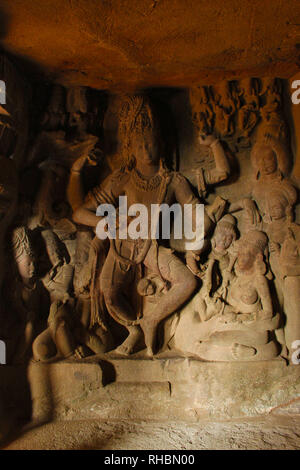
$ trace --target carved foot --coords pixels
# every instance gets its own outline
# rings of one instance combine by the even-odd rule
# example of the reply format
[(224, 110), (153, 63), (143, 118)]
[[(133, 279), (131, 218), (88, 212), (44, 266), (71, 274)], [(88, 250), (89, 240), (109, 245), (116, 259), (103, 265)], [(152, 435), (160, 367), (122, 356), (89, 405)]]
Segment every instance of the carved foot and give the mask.
[(255, 348), (251, 347), (250, 347), (236, 343), (232, 346), (232, 354), (235, 359), (249, 359), (253, 357), (256, 353), (257, 352)]
[(129, 332), (128, 336), (122, 344), (116, 348), (113, 352), (124, 355), (129, 355), (133, 352), (135, 347), (142, 336), (142, 332), (140, 328), (141, 327), (130, 327), (128, 328)]
[(152, 347), (148, 346), (146, 350), (146, 355), (151, 358), (153, 358), (154, 354)]
[(123, 343), (118, 347), (111, 352), (113, 352), (118, 354), (125, 355), (127, 356), (131, 354), (133, 350), (133, 347), (131, 345), (127, 344), (124, 344), (126, 343), (126, 339), (125, 342)]

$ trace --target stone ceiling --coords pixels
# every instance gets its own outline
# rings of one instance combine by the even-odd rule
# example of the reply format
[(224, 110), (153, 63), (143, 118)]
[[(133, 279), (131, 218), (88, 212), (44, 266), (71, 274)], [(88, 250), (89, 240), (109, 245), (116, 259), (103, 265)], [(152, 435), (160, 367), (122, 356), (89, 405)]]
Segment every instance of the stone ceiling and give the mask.
[(22, 60), (29, 71), (44, 74), (50, 79), (66, 85), (85, 85), (101, 89), (132, 89), (141, 87), (188, 86), (197, 83), (212, 83), (225, 79), (232, 79), (242, 76), (262, 76), (275, 75), (282, 78), (292, 77), (300, 68), (300, 0), (0, 0), (0, 39), (5, 51)]

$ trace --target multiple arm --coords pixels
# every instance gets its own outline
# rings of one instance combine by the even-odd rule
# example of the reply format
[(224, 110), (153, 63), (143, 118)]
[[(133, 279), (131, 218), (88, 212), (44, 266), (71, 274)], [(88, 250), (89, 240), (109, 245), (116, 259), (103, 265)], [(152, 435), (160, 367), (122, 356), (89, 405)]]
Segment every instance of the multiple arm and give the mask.
[(211, 149), (214, 157), (215, 163), (215, 168), (204, 173), (207, 184), (216, 184), (223, 181), (227, 179), (230, 173), (230, 167), (224, 150), (219, 140), (215, 138), (210, 145), (210, 149)]
[(67, 195), (68, 199), (73, 211), (73, 219), (76, 223), (85, 225), (90, 227), (95, 228), (100, 219), (96, 214), (97, 205), (96, 201), (91, 198), (85, 199), (85, 197), (82, 182), (82, 177), (81, 173), (84, 166), (88, 158), (87, 156), (83, 156), (76, 160), (71, 168), (70, 177), (67, 190)]

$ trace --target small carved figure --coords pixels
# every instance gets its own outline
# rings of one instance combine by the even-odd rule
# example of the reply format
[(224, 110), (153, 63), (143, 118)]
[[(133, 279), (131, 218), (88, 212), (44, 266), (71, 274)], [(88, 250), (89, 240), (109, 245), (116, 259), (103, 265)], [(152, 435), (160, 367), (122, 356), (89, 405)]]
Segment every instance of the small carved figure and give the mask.
[(92, 133), (96, 130), (89, 125), (95, 114), (89, 112), (88, 91), (87, 87), (74, 87), (66, 89), (60, 86), (54, 86), (51, 97), (42, 127), (42, 131), (38, 135), (28, 155), (28, 160), (33, 164), (38, 165), (41, 174), (41, 183), (35, 200), (34, 211), (37, 225), (52, 227), (63, 222), (67, 222), (71, 212), (66, 196), (66, 189), (68, 181), (70, 167), (79, 156), (94, 152), (94, 158), (100, 149), (95, 147), (100, 137)]
[[(32, 350), (35, 360), (45, 360), (51, 358), (56, 355), (58, 349), (62, 357), (66, 357), (73, 353), (75, 348), (70, 330), (71, 317), (69, 312), (66, 312), (66, 307), (62, 302), (58, 300), (59, 294), (56, 290), (52, 291), (52, 298), (50, 302), (49, 295), (43, 284), (37, 277), (37, 266), (35, 257), (30, 239), (30, 233), (25, 227), (21, 227), (14, 230), (13, 235), (13, 251), (18, 274), (15, 281), (16, 283), (14, 292), (8, 292), (8, 304), (16, 315), (20, 324), (16, 329), (20, 332), (17, 347), (13, 359), (14, 362), (22, 362), (31, 357)], [(48, 329), (42, 332), (45, 328), (47, 320), (48, 316)], [(52, 300), (54, 295), (56, 300)], [(48, 315), (50, 307), (50, 315)]]
[(65, 301), (69, 299), (72, 292), (72, 284), (74, 267), (69, 262), (70, 260), (66, 249), (56, 234), (51, 229), (44, 229), (39, 231), (41, 237), (44, 242), (43, 247), (45, 249), (45, 253), (51, 265), (50, 270), (43, 276), (42, 280), (50, 295), (52, 301), (57, 300)]
[(10, 310), (15, 319), (16, 329), (18, 333), (18, 338), (16, 338), (16, 347), (13, 356), (13, 362), (23, 362), (30, 359), (32, 352), (31, 347), (35, 338), (43, 328), (49, 311), (49, 298), (47, 292), (42, 283), (36, 277), (36, 262), (35, 257), (29, 237), (29, 231), (24, 227), (20, 227), (14, 230), (12, 237), (12, 249), (15, 262), (15, 279), (7, 280), (7, 287), (5, 290), (6, 302), (6, 308)]
[(190, 100), (192, 111), (192, 119), (194, 124), (201, 135), (207, 135), (213, 133), (214, 121), (214, 114), (210, 100), (209, 94), (207, 88), (203, 86), (199, 86), (190, 90)]
[(207, 268), (203, 280), (203, 285), (198, 295), (205, 300), (206, 305), (204, 309), (199, 308), (200, 317), (208, 319), (214, 306), (214, 302), (213, 298), (219, 296), (226, 300), (227, 296), (227, 292), (230, 281), (233, 277), (232, 270), (235, 259), (234, 247), (234, 243), (237, 237), (236, 220), (229, 214), (225, 214), (217, 224), (211, 241), (212, 249), (208, 257)]
[(262, 79), (262, 88), (260, 95), (264, 98), (265, 104), (260, 108), (261, 119), (261, 123), (258, 129), (257, 140), (267, 140), (272, 139), (280, 142), (285, 143), (287, 138), (287, 129), (282, 107), (281, 86), (279, 79), (266, 77), (267, 78)]
[(68, 120), (69, 132), (72, 132), (75, 138), (79, 141), (85, 140), (87, 135), (88, 119), (88, 110), (87, 91), (87, 87), (72, 87), (67, 90), (66, 106), (68, 113)]
[(261, 215), (264, 222), (269, 223), (268, 213), (268, 209), (265, 205), (268, 198), (266, 196), (271, 189), (286, 187), (292, 186), (286, 177), (284, 176), (287, 172), (289, 162), (284, 147), (279, 142), (273, 141), (255, 143), (251, 153), (251, 161), (254, 172), (255, 179), (251, 194), (252, 198), (246, 197), (238, 201), (231, 204), (229, 208), (229, 212), (234, 212), (241, 209), (245, 210), (244, 225), (244, 230), (255, 228), (262, 228), (260, 223)]
[(238, 111), (238, 127), (244, 138), (248, 139), (251, 134), (256, 126), (259, 120), (259, 106), (258, 85), (257, 80), (253, 78), (246, 78), (239, 81), (238, 86), (238, 93), (240, 104)]
[(89, 331), (87, 326), (82, 321), (82, 317), (78, 311), (78, 309), (74, 309), (74, 299), (71, 297), (72, 293), (74, 268), (69, 262), (61, 248), (62, 244), (56, 234), (49, 229), (41, 231), (41, 235), (44, 241), (49, 260), (51, 264), (51, 268), (42, 279), (44, 284), (50, 294), (51, 304), (48, 319), (48, 328), (39, 335), (34, 342), (33, 346), (34, 358), (37, 360), (45, 361), (54, 359), (71, 357), (80, 358), (89, 353), (84, 351), (83, 346), (87, 346), (93, 353), (99, 353), (104, 351), (103, 343), (99, 336), (92, 331)]
[(259, 207), (259, 208), (264, 220), (267, 216), (267, 209), (264, 208), (265, 196), (268, 190), (292, 185), (285, 176), (288, 172), (289, 162), (288, 155), (286, 154), (284, 146), (277, 142), (273, 141), (267, 142), (257, 142), (253, 148), (251, 154), (251, 161), (254, 171), (256, 179), (252, 193), (253, 197), (256, 201)]
[(203, 322), (215, 315), (216, 305), (216, 299), (220, 297), (226, 300), (227, 296), (228, 288), (230, 281), (233, 277), (232, 270), (236, 257), (234, 247), (237, 236), (236, 219), (229, 214), (227, 214), (220, 219), (215, 228), (211, 242), (211, 250), (207, 262), (204, 266), (204, 270), (200, 275), (203, 281), (200, 289), (188, 305), (188, 310), (192, 310), (200, 319)]
[(213, 86), (213, 109), (215, 113), (215, 130), (220, 137), (227, 137), (233, 135), (235, 131), (234, 117), (236, 110), (236, 104), (233, 97), (230, 82), (225, 81)]

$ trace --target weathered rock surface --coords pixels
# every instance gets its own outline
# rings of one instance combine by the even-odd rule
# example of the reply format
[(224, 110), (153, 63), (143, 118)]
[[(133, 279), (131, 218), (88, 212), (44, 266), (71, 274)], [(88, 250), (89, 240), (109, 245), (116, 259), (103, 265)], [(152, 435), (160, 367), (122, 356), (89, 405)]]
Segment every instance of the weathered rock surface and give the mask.
[(99, 357), (80, 362), (63, 362), (51, 364), (31, 364), (27, 372), (25, 368), (5, 366), (1, 368), (1, 381), (0, 394), (6, 410), (12, 414), (18, 410), (17, 415), (22, 418), (27, 417), (32, 413), (33, 419), (61, 419), (66, 420), (105, 419), (138, 421), (145, 420), (153, 422), (170, 422), (177, 420), (194, 423), (207, 419), (219, 420), (252, 417), (274, 412), (274, 416), (299, 414), (300, 386), (300, 366), (287, 366), (283, 360), (268, 362), (247, 363), (247, 369), (244, 363), (215, 363), (203, 362), (189, 358), (163, 358), (152, 360)]
[(178, 0), (133, 0), (100, 2), (96, 0), (44, 0), (41, 4), (40, 0), (2, 0), (0, 4), (1, 21), (0, 26), (1, 37), (4, 48), (21, 57), (31, 65), (35, 64), (50, 77), (64, 84), (85, 85), (101, 89), (130, 88), (149, 86), (187, 86), (200, 81), (211, 84), (221, 80), (245, 76), (266, 76), (291, 77), (298, 69), (300, 34), (300, 6), (297, 0), (283, 2), (279, 0), (267, 1), (252, 0), (224, 2), (219, 0), (212, 3), (196, 0), (185, 2)]
[(177, 422), (165, 423), (157, 423), (91, 420), (75, 421), (56, 421), (40, 426), (35, 427), (20, 435), (18, 439), (11, 443), (6, 445), (5, 449), (10, 450), (124, 450), (241, 450), (269, 450), (273, 449), (290, 450), (300, 448), (300, 417), (276, 417), (268, 416), (263, 418), (247, 419), (224, 422), (206, 421), (199, 424), (189, 424)]

